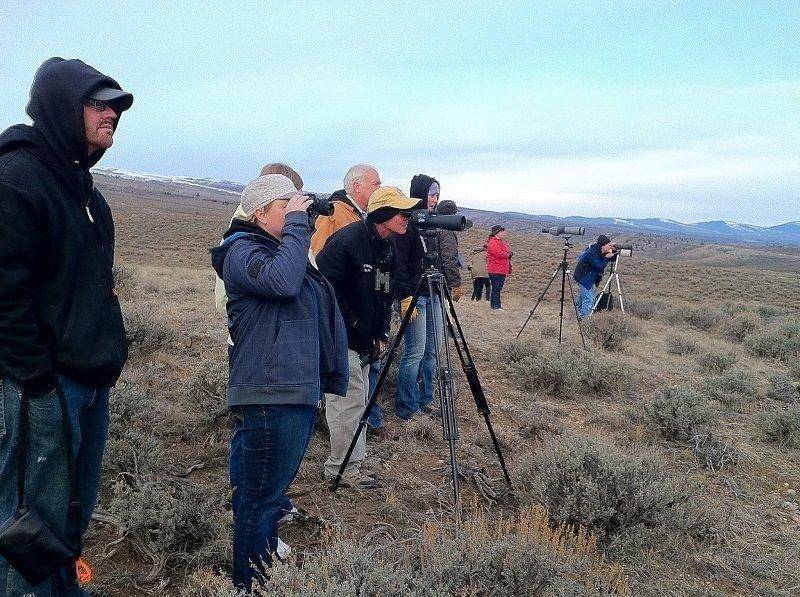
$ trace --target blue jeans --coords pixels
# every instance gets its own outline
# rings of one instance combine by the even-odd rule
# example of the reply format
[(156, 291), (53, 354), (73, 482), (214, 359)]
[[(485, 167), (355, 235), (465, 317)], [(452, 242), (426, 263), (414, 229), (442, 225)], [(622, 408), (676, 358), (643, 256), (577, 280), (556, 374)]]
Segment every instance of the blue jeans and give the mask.
[(587, 288), (578, 283), (579, 295), (577, 302), (579, 318), (585, 319), (590, 313), (594, 305), (595, 299), (595, 290), (594, 286)]
[[(371, 396), (376, 384), (383, 363), (379, 360), (377, 360), (370, 363), (369, 376), (369, 391), (368, 398)], [(369, 425), (374, 428), (379, 428), (383, 426), (382, 414), (380, 404), (376, 401), (373, 408), (370, 413), (368, 420)]]
[(294, 405), (249, 405), (233, 407), (235, 426), (230, 452), (230, 480), (233, 491), (232, 502), (234, 523), (233, 582), (237, 589), (251, 590), (253, 581), (262, 578), (271, 562), (272, 554), (277, 551), (277, 523), (287, 505), (286, 491), (296, 476), (310, 440), (316, 414), (316, 406)]
[(492, 309), (501, 309), (501, 303), (500, 294), (503, 288), (507, 276), (503, 274), (489, 274), (491, 282), (491, 296), (490, 305)]
[(444, 335), (440, 304), (438, 298), (431, 303), (430, 297), (421, 296), (417, 304), (418, 314), (415, 320), (410, 322), (404, 334), (404, 350), (398, 373), (398, 387), (395, 403), (395, 413), (399, 418), (408, 419), (425, 408), (433, 401), (436, 358), (438, 347), (434, 346), (434, 324), (437, 328), (439, 343), (443, 341)]
[[(71, 541), (87, 530), (97, 500), (101, 475), (101, 463), (107, 437), (109, 421), (109, 389), (88, 387), (60, 375), (59, 381), (65, 395), (72, 433), (72, 449), (75, 460), (77, 483), (77, 498), (81, 504), (77, 521), (68, 521), (69, 481), (60, 402), (56, 392), (29, 401), (29, 447), (26, 480), (26, 498), (54, 531)], [(0, 523), (9, 518), (17, 508), (18, 469), (16, 456), (20, 445), (19, 431), (20, 399), (18, 388), (10, 380), (0, 380)], [(0, 556), (0, 597), (31, 595), (38, 597), (65, 596), (88, 596), (75, 579), (74, 565), (66, 566), (50, 579), (35, 587), (30, 585)]]

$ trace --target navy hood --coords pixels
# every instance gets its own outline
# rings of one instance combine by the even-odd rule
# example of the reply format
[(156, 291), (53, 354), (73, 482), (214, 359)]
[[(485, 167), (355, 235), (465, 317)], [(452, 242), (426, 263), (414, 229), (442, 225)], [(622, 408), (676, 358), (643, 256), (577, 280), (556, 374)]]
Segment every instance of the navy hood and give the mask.
[[(118, 82), (79, 60), (54, 57), (45, 61), (36, 72), (31, 89), (26, 111), (33, 121), (33, 126), (21, 125), (12, 126), (0, 135), (0, 156), (22, 146), (29, 148), (42, 159), (61, 167), (88, 169), (100, 160), (105, 151), (100, 149), (88, 157), (83, 114), (83, 101), (100, 87), (109, 87), (122, 90)], [(121, 112), (115, 122), (115, 129), (121, 117)]]
[(220, 246), (209, 249), (211, 257), (212, 266), (220, 279), (223, 279), (223, 266), (225, 257), (228, 251), (238, 239), (255, 235), (274, 242), (278, 245), (278, 241), (268, 233), (255, 224), (244, 220), (234, 219), (229, 228), (223, 235), (223, 239)]
[(440, 185), (439, 181), (432, 177), (422, 174), (413, 176), (410, 187), (410, 198), (416, 198), (421, 200), (424, 208), (427, 209), (428, 195), (428, 191), (434, 182)]

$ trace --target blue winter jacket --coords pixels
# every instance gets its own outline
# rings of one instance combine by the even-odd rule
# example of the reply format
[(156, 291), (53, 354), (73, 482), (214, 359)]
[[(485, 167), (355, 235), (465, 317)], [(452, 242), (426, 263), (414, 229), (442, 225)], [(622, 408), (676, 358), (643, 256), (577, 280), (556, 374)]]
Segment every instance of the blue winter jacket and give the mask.
[(291, 212), (287, 215), (281, 242), (252, 223), (235, 220), (224, 236), (223, 244), (211, 250), (213, 267), (224, 282), (229, 299), (227, 306), (229, 331), (233, 342), (230, 358), (230, 373), (227, 393), (229, 406), (260, 404), (316, 405), (324, 392), (345, 395), (348, 384), (348, 354), (346, 329), (331, 286), (307, 260), (312, 232), (305, 212)]
[(601, 281), (605, 268), (609, 261), (603, 255), (600, 248), (595, 243), (589, 246), (581, 255), (575, 268), (573, 276), (577, 283), (585, 288), (590, 289)]

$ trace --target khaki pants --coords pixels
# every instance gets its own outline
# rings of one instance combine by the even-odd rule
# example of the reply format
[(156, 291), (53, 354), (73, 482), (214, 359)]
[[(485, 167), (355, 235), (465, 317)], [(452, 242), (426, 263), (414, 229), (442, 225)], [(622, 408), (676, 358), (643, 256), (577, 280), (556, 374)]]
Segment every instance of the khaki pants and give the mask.
[[(369, 382), (369, 363), (362, 367), (359, 355), (354, 351), (348, 349), (349, 373), (349, 382), (346, 395), (326, 394), (326, 418), (330, 433), (331, 454), (324, 466), (326, 479), (335, 477), (344, 459), (368, 400)], [(345, 476), (357, 474), (366, 456), (366, 428), (359, 437), (345, 471)]]

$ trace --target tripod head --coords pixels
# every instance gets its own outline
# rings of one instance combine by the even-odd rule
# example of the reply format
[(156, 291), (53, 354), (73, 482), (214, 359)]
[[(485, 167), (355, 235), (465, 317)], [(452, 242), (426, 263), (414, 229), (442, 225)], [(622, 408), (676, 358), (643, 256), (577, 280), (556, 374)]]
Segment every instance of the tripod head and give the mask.
[(441, 235), (441, 229), (424, 229), (420, 231), (420, 235), (423, 239), (423, 245), (425, 249), (424, 264), (424, 269), (427, 270), (435, 269), (437, 272), (439, 269), (439, 238)]

